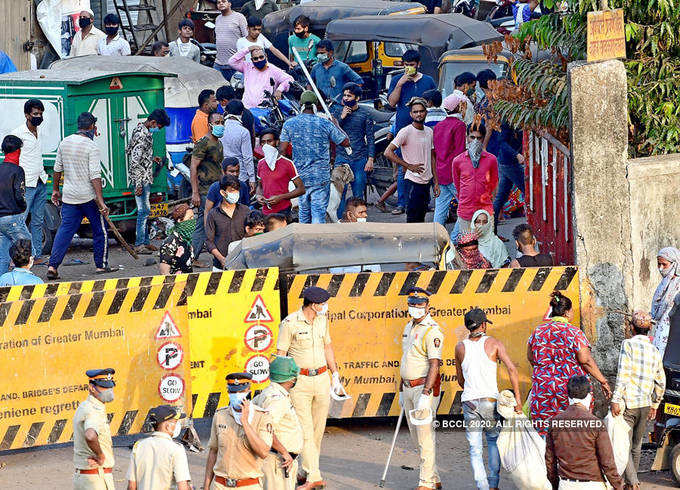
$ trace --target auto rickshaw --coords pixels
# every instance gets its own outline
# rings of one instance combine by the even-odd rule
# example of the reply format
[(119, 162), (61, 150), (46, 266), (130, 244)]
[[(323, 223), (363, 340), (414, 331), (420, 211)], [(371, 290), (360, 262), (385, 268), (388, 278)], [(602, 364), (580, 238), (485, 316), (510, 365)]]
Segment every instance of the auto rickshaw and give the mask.
[(496, 62), (489, 61), (483, 51), (482, 47), (475, 47), (464, 49), (447, 51), (439, 59), (438, 71), (439, 75), (438, 87), (444, 98), (454, 90), (454, 81), (457, 76), (464, 72), (469, 72), (475, 75), (481, 71), (487, 69), (491, 69), (496, 75), (498, 79), (513, 77), (513, 72), (511, 66), (513, 55), (510, 51), (504, 50), (497, 55)]
[[(335, 20), (327, 24), (326, 37), (334, 42), (351, 44), (346, 50), (336, 49), (336, 59), (350, 61), (368, 71), (357, 71), (361, 76), (374, 78), (379, 91), (389, 87), (389, 72), (402, 65), (400, 58), (405, 49), (412, 47), (421, 51), (421, 71), (437, 80), (439, 76), (437, 61), (446, 50), (455, 50), (478, 46), (495, 41), (500, 41), (504, 38), (489, 24), (472, 19), (460, 14), (421, 14), (404, 16), (364, 16)], [(360, 64), (359, 55), (368, 51), (363, 47), (372, 43), (381, 43), (385, 46), (398, 46), (401, 51), (388, 53), (396, 61), (390, 66), (384, 66), (380, 57), (373, 59), (372, 65)]]
[(669, 316), (670, 320), (669, 336), (664, 355), (663, 362), (666, 378), (666, 388), (662, 402), (659, 407), (659, 412), (656, 418), (654, 436), (657, 448), (654, 461), (651, 468), (653, 471), (660, 470), (671, 470), (676, 481), (680, 484), (680, 294), (674, 299), (674, 306)]

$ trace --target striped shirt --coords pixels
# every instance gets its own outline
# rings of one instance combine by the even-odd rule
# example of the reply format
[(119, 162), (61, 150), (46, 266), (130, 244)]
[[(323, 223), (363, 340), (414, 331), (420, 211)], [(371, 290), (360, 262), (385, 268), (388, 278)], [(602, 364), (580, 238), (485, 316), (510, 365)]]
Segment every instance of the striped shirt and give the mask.
[(63, 172), (63, 180), (62, 201), (67, 204), (81, 204), (94, 200), (96, 196), (92, 185), (91, 180), (101, 178), (101, 170), (99, 150), (95, 143), (89, 138), (81, 134), (77, 133), (64, 138), (58, 148), (54, 166), (54, 172)]
[(614, 403), (625, 402), (625, 407), (631, 409), (650, 406), (657, 409), (664, 393), (666, 381), (661, 354), (651, 343), (648, 337), (643, 335), (637, 335), (629, 339), (623, 341), (618, 362), (618, 372), (616, 385), (612, 399)]
[(236, 53), (236, 45), (239, 38), (244, 37), (248, 34), (247, 25), (247, 21), (241, 13), (236, 12), (232, 12), (227, 15), (218, 15), (214, 22), (215, 24), (215, 34), (217, 54), (215, 62), (216, 64), (228, 66), (230, 57)]

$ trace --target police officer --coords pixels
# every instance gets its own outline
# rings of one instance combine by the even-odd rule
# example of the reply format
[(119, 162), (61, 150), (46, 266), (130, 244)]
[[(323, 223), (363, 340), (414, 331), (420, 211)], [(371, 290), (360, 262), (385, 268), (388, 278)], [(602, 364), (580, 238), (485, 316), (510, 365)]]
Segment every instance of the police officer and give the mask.
[[(306, 475), (306, 482), (298, 489), (305, 490), (322, 487), (326, 484), (321, 478), (319, 467), (320, 448), (329, 409), (331, 384), (333, 390), (340, 395), (344, 393), (332, 348), (327, 317), (329, 293), (324, 289), (317, 287), (308, 287), (303, 292), (303, 304), (302, 308), (286, 317), (280, 326), (277, 348), (278, 356), (292, 356), (301, 370), (295, 387), (291, 392), (291, 400), (301, 423), (304, 440), (302, 452), (302, 468)], [(330, 378), (327, 373), (328, 369), (333, 374)]]
[(262, 489), (262, 462), (269, 455), (273, 436), (273, 428), (270, 414), (249, 402), (247, 398), (250, 394), (252, 375), (248, 373), (233, 373), (226, 376), (230, 405), (218, 410), (213, 417), (210, 439), (208, 444), (209, 450), (205, 471), (204, 486), (205, 490), (220, 490), (236, 487), (247, 489)]
[(274, 436), (272, 446), (272, 451), (266, 458), (263, 466), (265, 490), (294, 490), (298, 466), (297, 457), (302, 448), (303, 442), (302, 428), (288, 393), (295, 385), (299, 371), (294, 359), (290, 357), (281, 357), (277, 356), (270, 363), (269, 371), (271, 383), (254, 399), (254, 403), (269, 411), (273, 422)]
[(435, 457), (435, 436), (432, 424), (414, 425), (409, 414), (412, 409), (421, 414), (437, 408), (440, 396), (440, 376), (439, 371), (441, 363), (444, 336), (439, 326), (428, 313), (430, 292), (421, 288), (413, 288), (409, 291), (408, 304), (408, 312), (412, 319), (405, 327), (402, 339), (403, 354), (400, 365), (401, 380), (399, 398), (399, 402), (405, 413), (410, 432), (420, 452), (420, 470), (418, 490), (441, 488), (441, 483), (436, 466)]
[(114, 490), (114, 482), (112, 473), (114, 462), (110, 429), (104, 404), (112, 402), (114, 398), (113, 389), (115, 385), (113, 378), (114, 368), (87, 370), (86, 375), (89, 379), (88, 390), (90, 395), (79, 406), (74, 415), (73, 423), (74, 458), (75, 472), (73, 486), (75, 490)]
[(149, 437), (139, 440), (134, 444), (131, 455), (131, 461), (128, 473), (128, 490), (142, 490), (169, 489), (175, 481), (178, 490), (190, 490), (191, 477), (186, 453), (182, 445), (172, 440), (180, 435), (181, 427), (179, 420), (187, 416), (175, 407), (168, 405), (162, 405), (152, 409), (149, 414), (149, 419), (155, 431)]

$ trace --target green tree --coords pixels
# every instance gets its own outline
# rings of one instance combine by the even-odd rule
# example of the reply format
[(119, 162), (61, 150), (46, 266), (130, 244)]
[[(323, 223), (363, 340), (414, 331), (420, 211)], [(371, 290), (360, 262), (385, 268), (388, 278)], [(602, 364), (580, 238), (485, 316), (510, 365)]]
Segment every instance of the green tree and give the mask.
[[(633, 157), (667, 153), (680, 152), (680, 0), (609, 0), (609, 8), (624, 8), (624, 15), (627, 58), (625, 62), (628, 77), (629, 133), (629, 152)], [(547, 130), (563, 140), (568, 140), (569, 109), (566, 71), (568, 62), (586, 59), (587, 13), (598, 9), (599, 0), (566, 0), (558, 3), (554, 0), (545, 0), (542, 5), (557, 10), (522, 26), (514, 37), (506, 36), (506, 41), (519, 55), (514, 63), (517, 79), (516, 88), (499, 83), (493, 95), (495, 113), (516, 127)], [(539, 56), (533, 56), (530, 46), (539, 47)], [(498, 45), (490, 51), (490, 57), (497, 51)]]

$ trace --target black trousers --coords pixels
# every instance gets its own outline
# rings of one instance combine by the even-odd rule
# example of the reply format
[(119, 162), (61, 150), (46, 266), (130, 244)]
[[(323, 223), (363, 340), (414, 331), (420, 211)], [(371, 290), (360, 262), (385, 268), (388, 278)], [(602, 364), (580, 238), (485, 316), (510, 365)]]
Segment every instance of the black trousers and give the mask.
[(407, 223), (415, 223), (424, 222), (427, 211), (430, 198), (429, 192), (430, 184), (422, 184), (409, 181), (409, 188), (407, 207), (406, 211), (407, 217)]

